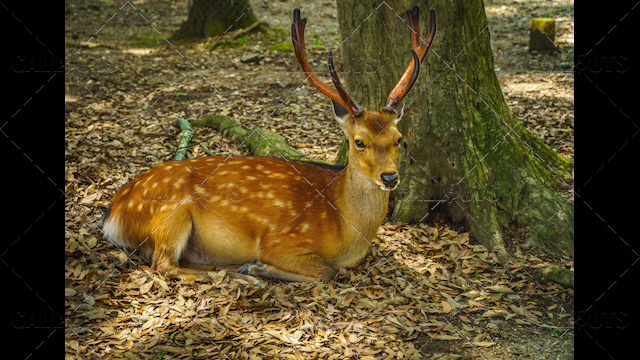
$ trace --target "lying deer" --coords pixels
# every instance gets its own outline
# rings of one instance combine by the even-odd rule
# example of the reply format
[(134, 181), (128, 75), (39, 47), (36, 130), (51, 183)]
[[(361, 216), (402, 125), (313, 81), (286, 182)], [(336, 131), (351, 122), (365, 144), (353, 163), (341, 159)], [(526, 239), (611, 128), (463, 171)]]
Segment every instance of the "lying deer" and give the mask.
[[(412, 30), (412, 50), (413, 60), (379, 112), (366, 111), (346, 93), (336, 73), (331, 52), (328, 57), (329, 70), (335, 89), (320, 81), (307, 62), (304, 35), (306, 19), (301, 20), (299, 8), (293, 12), (292, 37), (296, 58), (310, 83), (332, 100), (335, 116), (349, 142), (348, 165), (343, 167), (268, 157), (209, 157), (170, 162), (155, 167), (131, 181), (117, 192), (107, 213), (103, 230), (106, 237), (120, 247), (136, 248), (144, 254), (152, 256), (152, 268), (166, 276), (192, 280), (197, 278), (208, 279), (208, 272), (201, 268), (243, 264), (231, 277), (258, 282), (253, 276), (290, 281), (325, 281), (333, 278), (341, 267), (355, 266), (369, 253), (373, 239), (387, 212), (389, 193), (397, 187), (399, 180), (396, 163), (401, 135), (395, 127), (403, 112), (395, 107), (404, 98), (416, 81), (421, 63), (426, 57), (436, 32), (435, 11), (431, 10), (430, 29), (425, 42), (420, 46), (418, 6), (407, 12)], [(201, 269), (191, 268), (196, 263)]]

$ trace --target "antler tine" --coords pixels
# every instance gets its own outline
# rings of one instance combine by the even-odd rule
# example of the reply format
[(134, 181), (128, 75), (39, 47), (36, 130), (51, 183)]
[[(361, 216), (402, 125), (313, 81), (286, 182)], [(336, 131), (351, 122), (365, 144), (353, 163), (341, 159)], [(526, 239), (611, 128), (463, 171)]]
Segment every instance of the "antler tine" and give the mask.
[[(419, 12), (419, 8), (417, 4), (411, 9), (407, 10), (411, 31), (412, 50), (418, 55), (420, 64), (425, 59), (436, 35), (436, 19), (435, 10), (431, 8), (430, 15), (430, 29), (424, 44), (420, 45)], [(381, 109), (390, 112), (394, 112), (397, 105), (411, 89), (417, 79), (417, 75), (419, 68), (418, 62), (413, 61), (406, 70), (400, 80), (387, 99), (387, 104)]]
[[(303, 71), (311, 83), (323, 93), (331, 98), (335, 101), (342, 101), (339, 98), (339, 94), (333, 89), (332, 89), (318, 78), (309, 66), (306, 56), (306, 51), (304, 37), (304, 29), (306, 25), (306, 18), (301, 20), (300, 17), (300, 9), (294, 9), (293, 22), (291, 26), (292, 36), (292, 41), (296, 58)], [(338, 99), (333, 99), (334, 95), (337, 95)]]
[[(356, 116), (360, 115), (362, 111), (358, 104), (353, 101), (345, 91), (335, 73), (335, 68), (331, 74), (332, 79), (337, 89), (333, 89), (318, 78), (311, 68), (307, 60), (304, 36), (304, 31), (306, 24), (306, 18), (301, 20), (300, 15), (300, 10), (296, 8), (293, 14), (293, 22), (291, 27), (292, 39), (295, 54), (298, 62), (311, 84), (321, 92)], [(333, 68), (332, 55), (330, 52), (330, 69)]]
[[(381, 109), (388, 112), (395, 112), (396, 105), (400, 102), (413, 86), (418, 76), (421, 62), (420, 61), (419, 56), (415, 50), (411, 49), (413, 60), (405, 72), (400, 81), (393, 90), (389, 96), (386, 106)], [(409, 75), (409, 70), (411, 72)]]
[(415, 5), (412, 9), (407, 9), (407, 14), (409, 21), (411, 33), (411, 37), (412, 45), (413, 49), (417, 49), (420, 48), (420, 44), (419, 13), (419, 6)]
[(347, 109), (356, 117), (360, 115), (363, 111), (359, 104), (358, 104), (348, 95), (343, 87), (335, 69), (333, 61), (333, 54), (331, 50), (328, 55), (328, 64), (331, 77), (335, 87), (341, 97), (346, 103), (348, 107), (344, 107)]
[(430, 28), (424, 43), (420, 44), (419, 14), (419, 8), (417, 4), (411, 9), (406, 11), (409, 19), (411, 31), (412, 31), (411, 37), (413, 50), (414, 48), (420, 57), (420, 62), (424, 61), (434, 39), (436, 31), (436, 17), (434, 8), (430, 10)]

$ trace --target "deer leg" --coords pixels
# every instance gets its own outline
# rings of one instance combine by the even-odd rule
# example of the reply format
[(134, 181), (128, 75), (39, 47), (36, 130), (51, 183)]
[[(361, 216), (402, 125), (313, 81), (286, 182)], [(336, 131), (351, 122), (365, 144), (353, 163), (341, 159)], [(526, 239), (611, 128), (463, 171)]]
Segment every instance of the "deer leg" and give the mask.
[[(151, 267), (168, 278), (174, 278), (189, 281), (195, 281), (210, 282), (211, 280), (209, 273), (218, 271), (211, 266), (202, 265), (200, 264), (186, 263), (187, 266), (193, 266), (197, 269), (181, 267), (177, 261), (172, 261), (170, 257), (163, 256), (156, 257), (154, 252), (154, 263), (155, 267)], [(234, 272), (227, 272), (226, 275), (233, 279), (238, 279), (246, 281), (254, 285), (260, 285), (262, 282), (250, 275)]]
[(240, 267), (237, 265), (215, 266), (204, 264), (196, 263), (186, 260), (179, 260), (179, 271), (182, 271), (181, 279), (190, 280), (190, 274), (191, 278), (195, 276), (194, 280), (206, 281), (210, 281), (210, 272), (217, 272), (221, 270), (227, 270), (226, 275), (233, 279), (239, 279), (244, 280), (255, 285), (260, 285), (262, 282), (252, 276), (243, 274), (235, 271)]
[[(173, 222), (185, 225), (178, 227), (161, 226), (154, 233), (154, 246), (152, 269), (156, 270), (160, 273), (169, 278), (176, 278), (191, 281), (197, 280), (207, 282), (212, 281), (209, 272), (213, 271), (213, 267), (199, 264), (196, 269), (181, 267), (178, 259), (180, 256), (177, 249), (185, 249), (191, 233), (191, 221)], [(252, 276), (233, 272), (226, 273), (230, 278), (244, 280), (258, 286), (261, 282)], [(182, 264), (189, 266), (194, 264), (187, 261)]]
[(267, 263), (251, 263), (243, 265), (238, 271), (239, 273), (249, 275), (285, 281), (299, 282), (328, 281), (335, 277), (337, 271), (313, 250), (306, 249), (288, 253), (283, 256), (272, 259), (268, 257), (261, 257)]

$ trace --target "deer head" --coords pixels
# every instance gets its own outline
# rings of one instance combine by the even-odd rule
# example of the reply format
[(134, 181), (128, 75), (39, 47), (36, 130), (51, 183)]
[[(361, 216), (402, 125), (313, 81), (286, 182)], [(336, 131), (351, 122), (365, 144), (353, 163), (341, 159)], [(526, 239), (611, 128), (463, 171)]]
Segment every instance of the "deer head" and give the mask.
[(419, 73), (421, 63), (426, 57), (436, 34), (436, 22), (435, 11), (431, 9), (430, 20), (430, 30), (424, 43), (420, 44), (419, 27), (419, 8), (417, 5), (407, 11), (411, 28), (412, 54), (413, 58), (400, 80), (388, 97), (386, 105), (376, 112), (365, 110), (348, 95), (337, 75), (333, 61), (333, 54), (329, 51), (328, 58), (329, 72), (335, 89), (324, 83), (313, 71), (307, 61), (304, 34), (307, 18), (301, 19), (299, 9), (295, 9), (291, 29), (293, 46), (297, 60), (310, 83), (332, 100), (335, 116), (349, 142), (349, 168), (362, 177), (364, 181), (385, 191), (391, 191), (397, 187), (399, 180), (396, 164), (401, 135), (396, 126), (403, 113), (403, 109), (396, 110), (397, 106), (414, 85)]

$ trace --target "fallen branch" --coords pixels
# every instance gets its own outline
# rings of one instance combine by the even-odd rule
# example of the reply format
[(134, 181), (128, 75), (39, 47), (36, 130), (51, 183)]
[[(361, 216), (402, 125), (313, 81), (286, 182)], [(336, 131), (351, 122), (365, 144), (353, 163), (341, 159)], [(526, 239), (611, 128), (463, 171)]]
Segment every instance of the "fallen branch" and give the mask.
[(200, 145), (204, 153), (205, 153), (210, 156), (216, 156), (218, 155), (210, 151), (206, 144), (203, 142), (201, 142), (197, 144)]

